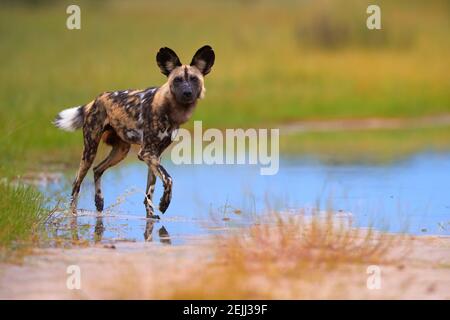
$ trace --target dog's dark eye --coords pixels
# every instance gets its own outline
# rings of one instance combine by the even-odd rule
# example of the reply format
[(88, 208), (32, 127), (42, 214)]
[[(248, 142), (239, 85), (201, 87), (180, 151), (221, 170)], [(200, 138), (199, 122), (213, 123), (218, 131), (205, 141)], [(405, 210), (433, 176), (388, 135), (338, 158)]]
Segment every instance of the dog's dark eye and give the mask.
[(195, 82), (199, 81), (198, 80), (198, 77), (194, 76), (191, 76), (190, 79), (190, 81)]
[(183, 80), (182, 79), (181, 77), (175, 77), (174, 80), (174, 82), (179, 83)]

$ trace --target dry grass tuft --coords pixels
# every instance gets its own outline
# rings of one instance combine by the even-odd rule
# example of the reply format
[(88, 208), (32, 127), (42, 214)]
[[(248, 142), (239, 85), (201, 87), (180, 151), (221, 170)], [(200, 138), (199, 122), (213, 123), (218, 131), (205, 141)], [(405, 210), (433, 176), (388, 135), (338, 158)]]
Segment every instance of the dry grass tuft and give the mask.
[(320, 287), (319, 283), (330, 280), (335, 272), (347, 270), (356, 266), (363, 267), (364, 273), (367, 266), (374, 264), (386, 264), (393, 263), (394, 259), (389, 253), (395, 242), (402, 241), (401, 237), (375, 232), (370, 229), (353, 228), (351, 219), (336, 219), (332, 212), (328, 212), (324, 215), (316, 214), (312, 216), (300, 215), (285, 217), (275, 213), (276, 224), (258, 224), (231, 236), (225, 236), (218, 239), (214, 246), (214, 257), (211, 262), (205, 263), (198, 278), (178, 285), (168, 297), (178, 299), (186, 298), (199, 299), (215, 299), (232, 298), (236, 299), (275, 298), (294, 298), (311, 297), (305, 290), (309, 287)]
[[(184, 299), (239, 299), (328, 298), (345, 296), (345, 282), (356, 282), (365, 290), (366, 270), (369, 265), (383, 265), (395, 263), (389, 249), (396, 246), (404, 237), (375, 232), (369, 229), (353, 228), (351, 218), (336, 218), (332, 212), (323, 214), (286, 216), (274, 213), (275, 224), (260, 223), (246, 229), (240, 229), (230, 235), (219, 237), (200, 250), (204, 250), (200, 256), (186, 264), (181, 260), (164, 268), (161, 275), (153, 275), (151, 283), (142, 279), (132, 283), (141, 283), (145, 288), (138, 289), (134, 286), (133, 296), (141, 298)], [(133, 276), (128, 272), (123, 281), (118, 280), (119, 287), (114, 288), (121, 298), (127, 297), (127, 285)], [(396, 261), (399, 255), (396, 251)], [(135, 277), (141, 276), (136, 272)]]

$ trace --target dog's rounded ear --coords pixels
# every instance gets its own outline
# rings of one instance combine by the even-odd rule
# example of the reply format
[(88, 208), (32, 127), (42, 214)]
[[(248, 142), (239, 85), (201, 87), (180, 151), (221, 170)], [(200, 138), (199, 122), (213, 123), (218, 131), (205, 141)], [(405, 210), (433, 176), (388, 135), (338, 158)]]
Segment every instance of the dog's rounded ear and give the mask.
[(206, 45), (197, 50), (191, 62), (191, 66), (194, 66), (198, 68), (203, 75), (207, 75), (210, 72), (215, 60), (215, 54), (213, 50), (209, 45)]
[(169, 75), (176, 67), (181, 66), (181, 63), (177, 55), (174, 51), (169, 48), (165, 47), (162, 47), (158, 52), (156, 58), (157, 63), (161, 71), (164, 75), (169, 76)]

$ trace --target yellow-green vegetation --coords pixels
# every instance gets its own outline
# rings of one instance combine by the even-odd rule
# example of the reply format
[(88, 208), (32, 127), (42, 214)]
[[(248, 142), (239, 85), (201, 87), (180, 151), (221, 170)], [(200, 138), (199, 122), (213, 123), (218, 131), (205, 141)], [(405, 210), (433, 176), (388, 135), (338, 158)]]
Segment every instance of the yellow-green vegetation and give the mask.
[(16, 240), (31, 239), (38, 224), (46, 217), (46, 212), (42, 208), (43, 199), (41, 194), (32, 188), (28, 187), (7, 185), (4, 183), (0, 183), (0, 248), (3, 248)]
[(382, 11), (382, 31), (370, 31), (365, 26), (367, 1), (191, 1), (187, 2), (170, 0), (161, 2), (137, 1), (80, 2), (82, 23), (81, 30), (66, 30), (66, 2), (44, 1), (44, 5), (12, 5), (1, 8), (0, 19), (2, 73), (0, 77), (0, 131), (10, 142), (6, 151), (8, 155), (17, 150), (12, 158), (23, 157), (31, 149), (53, 151), (59, 149), (80, 148), (80, 135), (57, 132), (50, 123), (56, 113), (64, 108), (86, 103), (102, 91), (126, 88), (138, 88), (160, 84), (165, 80), (156, 67), (155, 54), (160, 46), (174, 47), (184, 62), (189, 62), (196, 49), (207, 42), (214, 47), (217, 57), (213, 72), (207, 77), (207, 94), (194, 115), (195, 119), (204, 121), (204, 127), (244, 127), (273, 125), (297, 119), (383, 117), (412, 117), (450, 112), (449, 37), (449, 5), (447, 1), (379, 1)]
[[(263, 127), (296, 120), (377, 117), (413, 117), (450, 113), (449, 36), (450, 13), (448, 1), (377, 1), (382, 9), (382, 31), (369, 31), (366, 26), (368, 0), (310, 1), (180, 1), (78, 1), (81, 8), (81, 30), (67, 30), (66, 25), (66, 9), (70, 1), (3, 1), (0, 9), (0, 149), (0, 176), (10, 178), (28, 169), (38, 167), (50, 161), (78, 160), (81, 148), (81, 134), (63, 133), (52, 126), (51, 121), (57, 112), (65, 108), (87, 103), (104, 90), (139, 88), (161, 84), (165, 80), (156, 67), (155, 54), (161, 46), (169, 46), (178, 52), (183, 62), (188, 63), (196, 49), (208, 43), (215, 49), (217, 58), (213, 71), (207, 78), (207, 93), (194, 116), (194, 120), (203, 120), (203, 127)], [(0, 221), (10, 214), (2, 210)]]

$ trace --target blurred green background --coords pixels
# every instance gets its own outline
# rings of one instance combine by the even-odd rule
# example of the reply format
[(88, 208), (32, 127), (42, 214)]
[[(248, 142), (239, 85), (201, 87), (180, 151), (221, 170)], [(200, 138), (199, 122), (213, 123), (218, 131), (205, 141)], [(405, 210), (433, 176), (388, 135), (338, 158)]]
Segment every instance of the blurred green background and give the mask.
[[(17, 163), (17, 159), (33, 158), (32, 164), (45, 160), (73, 160), (74, 154), (78, 158), (81, 147), (80, 133), (73, 134), (57, 131), (50, 122), (59, 110), (88, 102), (102, 91), (144, 87), (162, 84), (165, 80), (155, 64), (155, 54), (162, 45), (174, 48), (184, 62), (189, 62), (196, 48), (208, 43), (215, 49), (217, 58), (213, 71), (206, 79), (207, 95), (194, 114), (194, 120), (203, 120), (203, 127), (274, 127), (300, 120), (365, 118), (370, 117), (417, 117), (450, 113), (450, 77), (449, 72), (450, 1), (376, 1), (382, 11), (382, 30), (366, 29), (366, 7), (374, 1), (355, 0), (277, 1), (252, 0), (210, 1), (75, 1), (81, 8), (81, 30), (67, 30), (66, 25), (66, 7), (74, 1), (34, 1), (3, 1), (0, 13), (0, 61), (1, 65), (0, 108), (1, 152), (0, 173), (4, 174), (31, 161)], [(445, 145), (449, 135), (447, 129), (425, 133), (430, 144)], [(298, 151), (313, 151), (304, 139), (291, 139), (283, 145)], [(192, 128), (192, 121), (185, 126)]]

